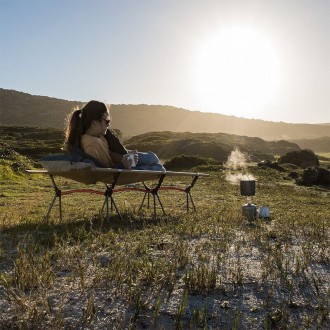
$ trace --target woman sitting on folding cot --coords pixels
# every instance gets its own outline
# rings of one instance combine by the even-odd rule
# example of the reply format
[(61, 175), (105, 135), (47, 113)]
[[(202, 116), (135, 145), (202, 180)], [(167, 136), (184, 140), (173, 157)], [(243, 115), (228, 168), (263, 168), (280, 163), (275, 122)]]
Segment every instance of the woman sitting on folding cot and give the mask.
[(91, 157), (96, 166), (125, 169), (152, 170), (165, 171), (164, 167), (160, 164), (159, 159), (153, 152), (147, 152), (127, 151), (116, 136), (110, 131), (109, 127), (111, 122), (108, 108), (104, 103), (92, 100), (85, 105), (82, 109), (74, 110), (69, 117), (66, 133), (66, 144), (69, 150), (73, 154), (81, 154), (83, 152)]

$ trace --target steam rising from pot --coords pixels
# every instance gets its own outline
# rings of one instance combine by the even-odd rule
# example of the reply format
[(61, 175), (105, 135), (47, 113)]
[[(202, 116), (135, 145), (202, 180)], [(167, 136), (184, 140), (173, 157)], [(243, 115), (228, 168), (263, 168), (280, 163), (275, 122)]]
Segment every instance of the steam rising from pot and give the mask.
[(233, 184), (237, 184), (239, 182), (243, 180), (255, 180), (255, 179), (252, 174), (247, 173), (247, 158), (246, 154), (242, 153), (238, 148), (235, 148), (231, 153), (228, 158), (226, 163), (226, 167), (227, 169), (235, 171), (239, 170), (242, 172), (241, 173), (232, 174), (234, 173), (227, 173), (226, 176), (226, 180)]
[(241, 168), (245, 168), (246, 166), (247, 159), (245, 154), (241, 152), (240, 151), (238, 148), (235, 148), (231, 153), (228, 158), (226, 164), (227, 168), (234, 170)]

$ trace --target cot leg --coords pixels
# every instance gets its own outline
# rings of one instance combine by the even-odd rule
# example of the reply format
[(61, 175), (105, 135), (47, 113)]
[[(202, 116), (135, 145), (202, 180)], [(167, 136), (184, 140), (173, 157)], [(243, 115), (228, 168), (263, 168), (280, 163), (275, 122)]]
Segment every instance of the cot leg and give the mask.
[(154, 218), (156, 218), (156, 196), (157, 195), (153, 194), (153, 198), (154, 212)]
[(154, 192), (153, 191), (152, 189), (145, 184), (145, 182), (143, 182), (144, 188), (145, 188), (145, 192), (144, 197), (140, 206), (139, 211), (140, 211), (142, 207), (144, 204), (144, 202), (147, 195), (147, 207), (149, 210), (150, 206), (150, 193)]
[(49, 175), (53, 185), (55, 192), (55, 196), (54, 196), (52, 201), (48, 209), (48, 211), (45, 217), (45, 218), (48, 223), (49, 219), (49, 216), (52, 209), (56, 200), (56, 198), (59, 198), (59, 205), (60, 221), (62, 221), (62, 211), (61, 194), (61, 190), (58, 188), (52, 175)]
[[(120, 220), (124, 220), (123, 219), (115, 202), (112, 196), (110, 196), (106, 195), (104, 204), (106, 207), (106, 221), (110, 221), (110, 213), (109, 211), (111, 210), (112, 213), (113, 209), (114, 208), (116, 212), (120, 219)], [(110, 198), (110, 210), (109, 209), (109, 196)], [(104, 207), (104, 205), (102, 208), (103, 211)]]
[(48, 223), (49, 219), (49, 216), (53, 206), (56, 200), (57, 196), (55, 193), (55, 196), (54, 196), (52, 201), (48, 209), (48, 211), (45, 217), (45, 219)]
[[(155, 196), (156, 196), (159, 203), (163, 212), (163, 215), (165, 215), (165, 211), (162, 203), (157, 192), (156, 194), (155, 192), (154, 196), (154, 200), (155, 200)], [(154, 205), (154, 211), (156, 217), (156, 210)], [(155, 206), (155, 203), (154, 204)]]
[(148, 194), (148, 209), (149, 207), (149, 193), (147, 192), (145, 192), (144, 196), (139, 208), (139, 212), (141, 210), (144, 204), (145, 199)]
[(59, 208), (60, 218), (60, 222), (62, 222), (62, 208), (61, 195), (59, 195)]
[(196, 209), (190, 192), (199, 177), (197, 174), (193, 179), (190, 185), (185, 189), (186, 197), (187, 212), (189, 212), (189, 200), (190, 200), (193, 207), (194, 211), (196, 211)]
[[(105, 194), (105, 198), (101, 209), (102, 212), (107, 205), (108, 210), (109, 208), (109, 202), (107, 197)], [(111, 199), (110, 210), (113, 211), (113, 203)]]
[(162, 184), (165, 177), (165, 174), (162, 174), (159, 178), (159, 180), (156, 186), (152, 189), (149, 187), (143, 182), (145, 189), (145, 193), (141, 204), (139, 210), (140, 211), (144, 203), (147, 194), (148, 196), (148, 210), (150, 207), (150, 196), (148, 195), (152, 194), (153, 198), (154, 218), (156, 218), (156, 212), (157, 214), (156, 206), (156, 202), (158, 201), (164, 215), (165, 215), (165, 211), (161, 201), (158, 194), (158, 190), (159, 190)]
[(101, 212), (103, 211), (106, 205), (106, 196), (102, 205)]
[(109, 209), (109, 199), (110, 197), (111, 209), (112, 212), (113, 208), (114, 208), (116, 212), (120, 219), (120, 220), (124, 220), (123, 219), (115, 202), (112, 195), (113, 195), (113, 191), (119, 177), (120, 173), (117, 173), (114, 177), (111, 185), (106, 184), (106, 189), (104, 193), (105, 197), (105, 201), (106, 207), (107, 216), (106, 218), (108, 222), (110, 220)]
[(194, 211), (196, 211), (196, 210), (191, 194), (189, 190), (187, 193), (186, 191), (187, 203), (187, 212), (189, 212), (189, 199), (193, 207)]
[(112, 196), (110, 197), (111, 199), (111, 206), (114, 206), (115, 210), (121, 221), (123, 221), (123, 219), (115, 202)]
[(104, 202), (102, 209), (103, 211), (105, 205), (106, 208), (106, 221), (108, 222), (110, 221), (109, 208), (108, 196), (106, 194)]

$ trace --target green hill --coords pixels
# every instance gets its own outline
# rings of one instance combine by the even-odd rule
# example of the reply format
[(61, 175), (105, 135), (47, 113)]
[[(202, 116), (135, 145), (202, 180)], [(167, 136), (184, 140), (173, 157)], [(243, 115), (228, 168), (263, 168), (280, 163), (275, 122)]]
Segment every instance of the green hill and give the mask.
[[(312, 139), (330, 135), (329, 125), (323, 124), (316, 125), (310, 124), (292, 124), (280, 122), (273, 122), (240, 118), (218, 114), (186, 110), (170, 106), (150, 105), (111, 105), (111, 113), (113, 126), (118, 129), (127, 137), (154, 131), (188, 132), (197, 133), (225, 133), (253, 137), (257, 136), (265, 140)], [(36, 96), (12, 90), (0, 89), (0, 124), (5, 125), (40, 127), (63, 128), (65, 119), (74, 107), (82, 107), (83, 103), (78, 101), (69, 101), (43, 96)]]
[(35, 160), (37, 160), (44, 156), (49, 154), (62, 152), (62, 150), (64, 139), (64, 133), (62, 130), (50, 128), (21, 127), (7, 126), (0, 126), (0, 134), (1, 138), (0, 143), (0, 158), (5, 158), (7, 154), (13, 150), (22, 155), (27, 156)]
[[(233, 149), (238, 148), (248, 156), (249, 160), (256, 161), (267, 159), (274, 159), (273, 155), (283, 154), (289, 151), (300, 150), (296, 144), (285, 141), (266, 141), (259, 138), (255, 138), (219, 133), (191, 133), (187, 132), (183, 133), (171, 132), (151, 132), (132, 137), (124, 142), (125, 146), (130, 149), (137, 149), (140, 151), (152, 151), (158, 154), (161, 158), (165, 159), (182, 154), (213, 158), (219, 161), (226, 161), (230, 153)], [(51, 128), (18, 127), (8, 126), (0, 126), (0, 154), (4, 155), (8, 150), (12, 150), (36, 160), (48, 154), (62, 152), (64, 138), (64, 134), (63, 130)]]
[(136, 149), (142, 151), (154, 151), (160, 158), (168, 158), (182, 154), (213, 158), (220, 161), (226, 161), (232, 150), (236, 148), (247, 155), (248, 160), (253, 161), (268, 160), (274, 160), (274, 155), (283, 154), (289, 151), (299, 150), (299, 145), (285, 141), (266, 141), (260, 138), (243, 136), (221, 133), (192, 133), (186, 132), (182, 133), (170, 132), (151, 132), (136, 136), (124, 142), (129, 149)]

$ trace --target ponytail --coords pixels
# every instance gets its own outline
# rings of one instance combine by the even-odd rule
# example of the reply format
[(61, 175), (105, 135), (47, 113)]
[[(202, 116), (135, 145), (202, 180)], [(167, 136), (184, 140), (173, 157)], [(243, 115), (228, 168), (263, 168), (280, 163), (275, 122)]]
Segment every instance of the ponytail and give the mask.
[(68, 149), (70, 150), (74, 146), (79, 146), (80, 148), (80, 139), (83, 132), (82, 115), (82, 111), (80, 110), (74, 110), (69, 117), (65, 135), (66, 139), (65, 140), (65, 145), (66, 143)]

